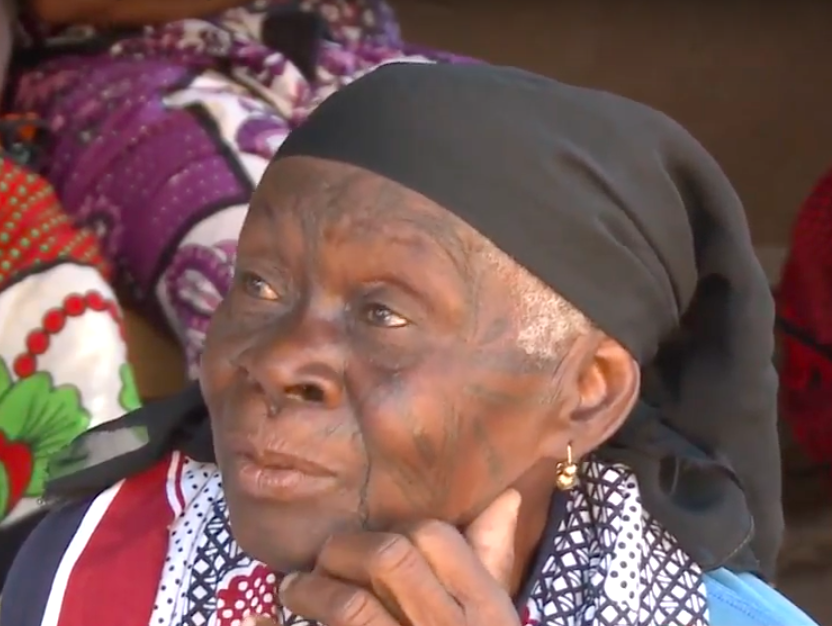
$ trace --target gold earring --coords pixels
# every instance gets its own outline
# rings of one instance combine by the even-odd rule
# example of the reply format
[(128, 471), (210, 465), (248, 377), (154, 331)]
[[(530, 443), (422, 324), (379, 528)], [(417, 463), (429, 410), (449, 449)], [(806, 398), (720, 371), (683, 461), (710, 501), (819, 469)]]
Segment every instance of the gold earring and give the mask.
[(563, 491), (567, 491), (571, 489), (576, 485), (578, 478), (578, 468), (577, 464), (573, 462), (571, 444), (567, 444), (567, 460), (564, 462), (558, 462), (556, 470), (556, 483), (558, 488)]

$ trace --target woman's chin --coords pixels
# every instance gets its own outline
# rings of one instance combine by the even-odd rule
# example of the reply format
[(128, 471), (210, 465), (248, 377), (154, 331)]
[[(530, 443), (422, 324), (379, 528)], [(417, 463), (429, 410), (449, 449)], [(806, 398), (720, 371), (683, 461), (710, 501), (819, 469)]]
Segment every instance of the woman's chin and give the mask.
[(233, 536), (242, 550), (251, 557), (269, 566), (272, 571), (280, 573), (311, 570), (314, 566), (320, 551), (327, 539), (345, 526), (344, 520), (327, 518), (320, 514), (305, 508), (282, 504), (270, 505), (259, 502), (234, 502), (234, 498), (227, 497), (230, 525)]

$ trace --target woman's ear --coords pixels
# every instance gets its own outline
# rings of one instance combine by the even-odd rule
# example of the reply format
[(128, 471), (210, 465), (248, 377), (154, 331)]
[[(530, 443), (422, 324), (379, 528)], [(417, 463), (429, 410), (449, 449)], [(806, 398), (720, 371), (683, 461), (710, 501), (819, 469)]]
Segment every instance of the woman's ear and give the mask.
[[(565, 377), (561, 382), (564, 402), (560, 406), (560, 427), (566, 429), (566, 434), (562, 429), (557, 438), (559, 448), (563, 447), (563, 436), (568, 433), (569, 442), (576, 457), (585, 455), (597, 448), (612, 436), (628, 417), (638, 398), (640, 386), (640, 368), (628, 351), (620, 343), (597, 331), (578, 339), (567, 356)], [(547, 456), (560, 457), (565, 453), (564, 449), (547, 450)]]
[(639, 396), (640, 384), (640, 367), (630, 354), (621, 344), (604, 335), (584, 360), (575, 378), (577, 389), (577, 403), (570, 417), (573, 433), (572, 444), (575, 454), (584, 455), (599, 447), (617, 431), (630, 414)]

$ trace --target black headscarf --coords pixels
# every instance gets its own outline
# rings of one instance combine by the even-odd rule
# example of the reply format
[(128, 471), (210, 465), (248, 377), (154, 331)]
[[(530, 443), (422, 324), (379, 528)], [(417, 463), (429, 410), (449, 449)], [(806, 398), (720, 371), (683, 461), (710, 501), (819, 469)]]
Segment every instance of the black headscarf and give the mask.
[[(741, 203), (719, 166), (691, 136), (675, 122), (646, 106), (603, 92), (570, 86), (517, 69), (480, 65), (391, 64), (368, 74), (327, 99), (283, 144), (275, 159), (304, 155), (357, 165), (419, 192), (464, 220), (583, 312), (601, 329), (624, 345), (642, 366), (644, 385), (641, 401), (620, 432), (597, 453), (606, 460), (625, 463), (636, 473), (645, 506), (705, 570), (725, 566), (772, 576), (783, 528), (776, 414), (776, 378), (773, 366), (773, 304), (765, 276), (754, 254)], [(151, 405), (88, 435), (56, 461), (51, 493), (68, 494), (100, 489), (146, 466), (175, 446), (201, 461), (213, 459), (207, 415), (197, 388), (162, 404)], [(133, 450), (116, 458), (94, 449), (128, 425)]]

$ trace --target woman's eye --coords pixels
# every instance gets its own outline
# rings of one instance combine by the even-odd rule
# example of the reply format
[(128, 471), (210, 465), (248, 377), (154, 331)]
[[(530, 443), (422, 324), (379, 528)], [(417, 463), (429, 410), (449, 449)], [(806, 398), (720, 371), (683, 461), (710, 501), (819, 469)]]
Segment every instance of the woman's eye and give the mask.
[(266, 300), (278, 300), (279, 296), (275, 290), (261, 277), (251, 272), (243, 272), (240, 277), (240, 282), (245, 292), (254, 298)]
[(386, 306), (378, 304), (374, 304), (367, 307), (365, 311), (366, 320), (373, 325), (386, 328), (400, 328), (406, 326), (410, 323), (407, 319), (397, 314)]

